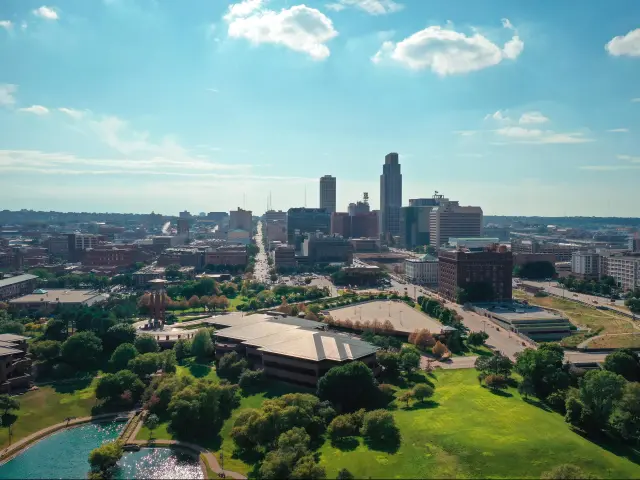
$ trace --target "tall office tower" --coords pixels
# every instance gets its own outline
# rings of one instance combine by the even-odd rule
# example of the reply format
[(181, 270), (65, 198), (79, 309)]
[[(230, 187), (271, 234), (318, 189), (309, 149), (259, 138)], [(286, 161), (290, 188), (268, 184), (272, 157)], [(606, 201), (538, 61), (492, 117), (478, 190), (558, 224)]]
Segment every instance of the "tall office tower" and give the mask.
[(229, 226), (229, 230), (234, 230), (238, 229), (243, 230), (250, 232), (252, 231), (252, 212), (238, 208), (237, 211), (231, 211), (230, 214)]
[(380, 178), (380, 202), (381, 224), (381, 233), (385, 238), (398, 235), (400, 230), (400, 209), (402, 205), (402, 175), (397, 153), (390, 153), (385, 156), (385, 163), (383, 166), (383, 172)]
[(449, 238), (481, 237), (483, 229), (483, 213), (481, 207), (469, 206), (460, 206), (458, 201), (447, 201), (443, 199), (440, 203), (431, 210), (430, 215), (429, 241), (431, 246), (438, 248), (449, 242)]
[(336, 178), (330, 175), (326, 175), (320, 178), (320, 203), (319, 207), (326, 209), (327, 212), (332, 213), (336, 212)]

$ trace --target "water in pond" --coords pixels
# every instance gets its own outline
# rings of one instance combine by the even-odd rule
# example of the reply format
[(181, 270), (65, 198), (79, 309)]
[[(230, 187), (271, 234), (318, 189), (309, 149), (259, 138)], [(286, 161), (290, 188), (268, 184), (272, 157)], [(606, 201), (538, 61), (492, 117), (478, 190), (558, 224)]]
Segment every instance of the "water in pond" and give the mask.
[(124, 423), (111, 423), (107, 424), (89, 424), (60, 431), (45, 438), (34, 444), (17, 456), (0, 467), (0, 479), (31, 479), (48, 478), (69, 479), (86, 478), (89, 469), (88, 458), (89, 452), (103, 443), (116, 439), (120, 430), (124, 427)]
[[(89, 424), (58, 432), (36, 443), (5, 464), (0, 466), (0, 479), (40, 479), (45, 478), (68, 479), (86, 478), (89, 470), (88, 457), (90, 451), (105, 442), (116, 439), (124, 424)], [(127, 452), (119, 463), (119, 467), (115, 475), (117, 479), (140, 478), (165, 479), (179, 479), (204, 478), (197, 459), (173, 449), (160, 448), (158, 449), (143, 449), (138, 452)]]

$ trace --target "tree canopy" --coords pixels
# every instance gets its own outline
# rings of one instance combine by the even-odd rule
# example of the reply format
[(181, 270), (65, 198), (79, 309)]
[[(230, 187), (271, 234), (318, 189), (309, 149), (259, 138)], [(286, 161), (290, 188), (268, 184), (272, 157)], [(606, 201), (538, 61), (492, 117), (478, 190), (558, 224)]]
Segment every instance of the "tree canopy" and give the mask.
[(331, 368), (318, 382), (317, 393), (321, 399), (330, 401), (340, 411), (344, 411), (348, 412), (372, 406), (378, 399), (379, 392), (372, 372), (364, 363), (356, 361), (344, 365)]

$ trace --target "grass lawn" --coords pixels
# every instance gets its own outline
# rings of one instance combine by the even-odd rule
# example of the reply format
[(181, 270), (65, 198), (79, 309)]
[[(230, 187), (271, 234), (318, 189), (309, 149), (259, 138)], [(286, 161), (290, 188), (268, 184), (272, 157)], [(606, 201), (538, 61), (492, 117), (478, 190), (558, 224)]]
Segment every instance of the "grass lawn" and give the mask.
[(638, 334), (610, 335), (594, 338), (587, 346), (588, 349), (610, 348), (640, 348), (640, 331)]
[[(170, 440), (174, 438), (167, 430), (169, 423), (168, 421), (166, 422), (159, 423), (158, 427), (153, 431), (153, 438), (160, 440)], [(150, 432), (148, 428), (143, 425), (139, 431), (136, 437), (137, 440), (149, 440), (150, 436)]]
[(326, 442), (321, 449), (321, 463), (326, 469), (328, 478), (334, 478), (340, 468), (346, 468), (357, 478), (488, 478), (540, 478), (541, 473), (563, 463), (575, 464), (600, 478), (639, 478), (640, 466), (597, 445), (572, 432), (561, 416), (525, 402), (513, 388), (506, 394), (496, 395), (478, 385), (475, 370), (438, 371), (433, 379), (437, 391), (428, 407), (413, 406), (410, 410), (400, 408), (393, 413), (403, 436), (399, 450), (393, 454), (368, 449), (360, 440), (353, 451), (342, 451)]
[(636, 331), (633, 326), (633, 321), (629, 318), (609, 310), (599, 310), (574, 301), (550, 296), (546, 297), (535, 297), (518, 292), (514, 297), (528, 300), (530, 304), (533, 304), (558, 310), (564, 313), (574, 325), (584, 328), (589, 328), (594, 332), (599, 330), (604, 334), (632, 333)]
[(235, 311), (237, 306), (241, 303), (246, 303), (250, 300), (248, 298), (241, 295), (237, 295), (237, 296), (233, 298), (229, 298), (229, 310), (231, 311)]
[(217, 374), (215, 369), (212, 365), (197, 363), (196, 359), (192, 357), (193, 358), (187, 358), (181, 361), (177, 367), (177, 376), (189, 375), (197, 379), (203, 378), (218, 383), (220, 379)]
[[(64, 421), (68, 417), (83, 417), (91, 415), (91, 409), (95, 404), (94, 383), (89, 381), (80, 381), (76, 383), (42, 386), (37, 390), (28, 392), (23, 395), (16, 397), (20, 403), (20, 410), (16, 411), (17, 418), (13, 424), (12, 430), (13, 434), (12, 441), (14, 442), (42, 429)], [(0, 428), (0, 448), (5, 448), (9, 443), (8, 427), (9, 415), (3, 419), (3, 428)]]

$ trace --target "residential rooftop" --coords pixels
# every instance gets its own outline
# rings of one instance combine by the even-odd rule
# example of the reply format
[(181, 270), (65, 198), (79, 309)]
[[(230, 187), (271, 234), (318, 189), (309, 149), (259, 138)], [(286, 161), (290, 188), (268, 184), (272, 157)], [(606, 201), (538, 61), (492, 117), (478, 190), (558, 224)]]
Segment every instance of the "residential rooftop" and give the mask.
[(31, 280), (38, 278), (36, 275), (28, 274), (24, 274), (11, 277), (0, 279), (0, 288), (3, 287)]
[(31, 304), (39, 302), (48, 303), (59, 303), (63, 304), (67, 303), (71, 304), (78, 303), (94, 303), (98, 301), (106, 299), (106, 295), (102, 294), (95, 290), (81, 290), (59, 289), (38, 289), (33, 293), (25, 295), (16, 299), (10, 300), (9, 304)]

